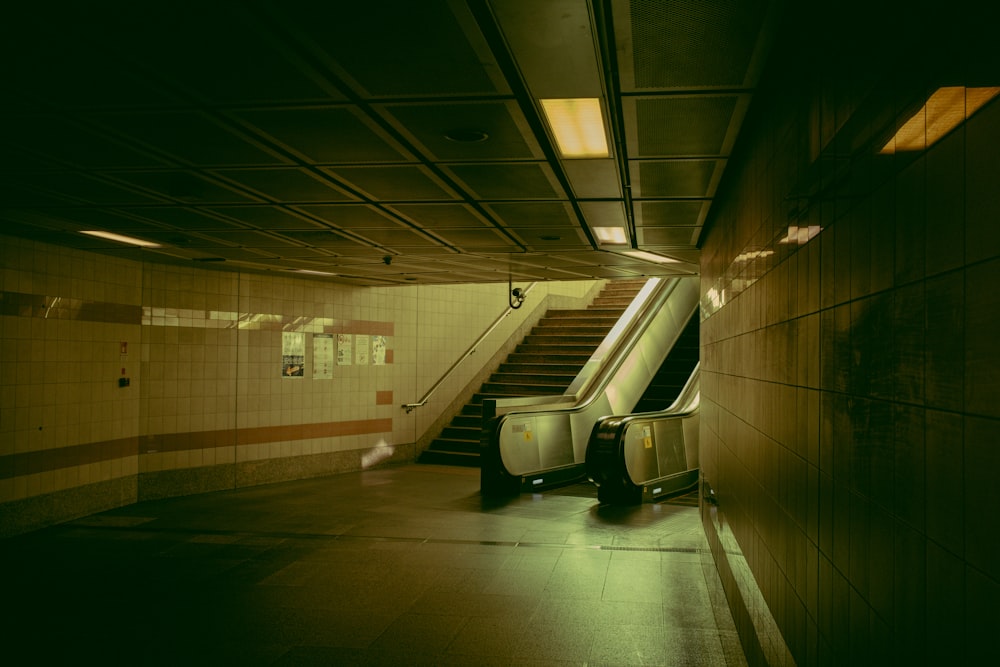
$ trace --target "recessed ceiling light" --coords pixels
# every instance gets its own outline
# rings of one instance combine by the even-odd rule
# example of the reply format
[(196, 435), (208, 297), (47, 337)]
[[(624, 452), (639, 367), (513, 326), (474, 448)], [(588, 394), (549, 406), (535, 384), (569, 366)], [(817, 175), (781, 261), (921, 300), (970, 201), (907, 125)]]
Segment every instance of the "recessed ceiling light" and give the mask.
[(618, 245), (624, 245), (628, 243), (627, 233), (624, 228), (615, 226), (616, 227), (594, 227), (593, 231), (599, 242), (603, 244)]
[(642, 260), (651, 262), (664, 264), (671, 263), (679, 263), (679, 260), (650, 252), (639, 250), (624, 251), (623, 254)]
[(448, 131), (444, 134), (445, 138), (456, 143), (478, 143), (486, 141), (489, 137), (488, 133), (482, 130), (468, 129), (454, 129)]
[(926, 102), (899, 130), (880, 150), (880, 154), (892, 154), (896, 152), (925, 150), (971, 116), (984, 105), (1000, 93), (1000, 87), (989, 87), (969, 88), (957, 86), (938, 88)]
[(599, 98), (572, 98), (568, 99), (540, 99), (542, 110), (553, 133), (558, 149), (564, 158), (601, 158), (609, 156), (609, 152), (601, 107)]
[(127, 236), (104, 231), (84, 230), (79, 233), (91, 236), (118, 242), (137, 246), (150, 248), (161, 247), (160, 243), (151, 242)]

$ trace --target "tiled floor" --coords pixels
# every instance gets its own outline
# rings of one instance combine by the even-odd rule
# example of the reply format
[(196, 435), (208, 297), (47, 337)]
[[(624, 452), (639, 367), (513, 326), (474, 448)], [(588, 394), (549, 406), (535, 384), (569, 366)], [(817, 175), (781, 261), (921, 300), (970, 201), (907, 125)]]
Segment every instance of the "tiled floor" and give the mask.
[(586, 485), (491, 504), (480, 499), (478, 470), (412, 465), (346, 475), (138, 504), (0, 542), (0, 565), (3, 573), (0, 660), (3, 664), (331, 665), (746, 665), (694, 506), (680, 501), (624, 509), (600, 507)]

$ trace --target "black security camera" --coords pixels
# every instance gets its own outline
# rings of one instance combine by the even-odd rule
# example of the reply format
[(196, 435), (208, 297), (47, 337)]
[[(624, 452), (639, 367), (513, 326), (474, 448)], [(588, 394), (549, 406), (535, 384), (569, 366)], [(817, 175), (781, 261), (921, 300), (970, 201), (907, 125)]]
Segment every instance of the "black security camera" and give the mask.
[(382, 258), (385, 265), (390, 265), (392, 261), (392, 256), (388, 255), (387, 255)]
[(520, 288), (512, 288), (510, 292), (509, 303), (512, 309), (516, 309), (520, 308), (524, 300), (526, 295), (525, 291)]

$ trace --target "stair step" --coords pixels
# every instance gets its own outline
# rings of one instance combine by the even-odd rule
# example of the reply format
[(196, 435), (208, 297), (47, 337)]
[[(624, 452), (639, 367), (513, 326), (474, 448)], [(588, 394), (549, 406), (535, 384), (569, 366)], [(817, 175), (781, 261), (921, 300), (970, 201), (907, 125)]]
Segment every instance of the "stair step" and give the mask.
[(513, 373), (522, 373), (546, 375), (570, 375), (574, 378), (583, 366), (584, 359), (577, 363), (547, 363), (546, 355), (539, 355), (530, 361), (508, 361), (501, 364), (497, 372), (502, 374)]
[(445, 428), (445, 430), (451, 428), (460, 429), (464, 431), (472, 430), (478, 432), (482, 426), (482, 419), (481, 414), (466, 414), (458, 413)]
[(481, 430), (481, 422), (466, 426), (460, 426), (453, 421), (443, 429), (440, 438), (448, 440), (473, 441), (479, 441)]
[(450, 426), (436, 439), (432, 443), (434, 449), (440, 451), (448, 451), (468, 453), (478, 453), (480, 440), (480, 430), (474, 430), (470, 433), (465, 432), (453, 433), (448, 433)]
[(490, 377), (489, 382), (494, 383), (504, 383), (533, 385), (546, 384), (568, 386), (577, 375), (574, 373), (561, 373), (563, 374), (532, 372), (499, 372), (495, 373)]
[(596, 348), (594, 345), (578, 344), (566, 344), (559, 346), (555, 345), (556, 341), (552, 340), (548, 340), (541, 343), (529, 343), (523, 342), (518, 344), (515, 348), (514, 354), (524, 353), (529, 354), (559, 355), (560, 356), (564, 355), (582, 358), (584, 361), (590, 357)]
[(524, 342), (529, 345), (591, 345), (593, 351), (604, 340), (604, 335), (566, 334), (543, 334), (531, 333), (525, 336)]
[(481, 393), (486, 394), (496, 394), (506, 396), (531, 395), (543, 395), (562, 394), (569, 385), (568, 381), (566, 384), (552, 383), (544, 384), (505, 382), (496, 382), (491, 380), (484, 383), (481, 389)]
[(607, 319), (616, 320), (624, 312), (625, 308), (594, 308), (583, 310), (550, 311), (541, 319), (558, 321), (565, 320), (572, 320), (580, 318), (591, 319)]
[(608, 321), (568, 321), (564, 323), (554, 322), (543, 323), (532, 328), (531, 333), (547, 333), (560, 334), (567, 332), (606, 335), (611, 329), (617, 320), (610, 320)]

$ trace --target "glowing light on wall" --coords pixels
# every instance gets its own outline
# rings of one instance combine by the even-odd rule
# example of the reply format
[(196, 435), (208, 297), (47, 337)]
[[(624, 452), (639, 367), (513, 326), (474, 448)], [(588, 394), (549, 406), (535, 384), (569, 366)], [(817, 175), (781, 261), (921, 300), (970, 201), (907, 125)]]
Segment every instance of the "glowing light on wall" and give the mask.
[(789, 226), (787, 235), (778, 241), (778, 243), (785, 244), (794, 244), (803, 245), (820, 233), (823, 229), (817, 225), (813, 225), (804, 227), (794, 226)]
[(969, 88), (957, 86), (940, 88), (934, 92), (921, 109), (916, 112), (880, 150), (880, 154), (892, 154), (905, 151), (918, 151), (926, 149), (970, 117), (985, 104), (1000, 93), (1000, 87)]

